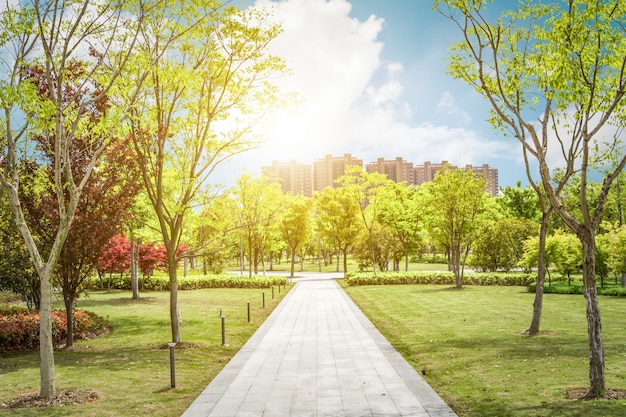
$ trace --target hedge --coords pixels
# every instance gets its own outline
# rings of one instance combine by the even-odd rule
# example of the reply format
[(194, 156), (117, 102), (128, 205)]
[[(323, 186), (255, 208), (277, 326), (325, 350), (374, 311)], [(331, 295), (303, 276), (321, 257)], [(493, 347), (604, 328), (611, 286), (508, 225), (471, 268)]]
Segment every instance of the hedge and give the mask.
[[(36, 350), (39, 346), (39, 313), (17, 312), (18, 311), (0, 315), (0, 352), (23, 352)], [(98, 332), (102, 326), (106, 325), (103, 319), (90, 312), (82, 310), (74, 310), (74, 335), (76, 339), (87, 338)], [(66, 341), (67, 333), (67, 320), (65, 311), (53, 310), (52, 318), (53, 343), (55, 347), (63, 345)]]
[[(372, 272), (353, 272), (346, 275), (345, 280), (348, 286), (367, 285), (413, 285), (418, 284), (455, 285), (455, 278), (453, 272), (421, 271), (414, 271), (412, 272), (378, 272), (375, 277)], [(536, 280), (536, 276), (532, 274), (520, 273), (469, 273), (464, 275), (463, 280), (464, 285), (518, 286), (527, 286)]]
[[(554, 282), (549, 285), (544, 285), (544, 293), (555, 294), (577, 294), (581, 295), (584, 294), (584, 288), (582, 283), (570, 285), (564, 282)], [(597, 291), (599, 295), (614, 296), (626, 296), (626, 288), (612, 285), (611, 286), (601, 287), (597, 287)], [(528, 291), (532, 293), (536, 292), (536, 283), (533, 283), (528, 286)]]
[[(256, 275), (251, 277), (229, 274), (220, 274), (218, 275), (198, 275), (178, 278), (178, 286), (179, 290), (188, 290), (212, 288), (269, 288), (273, 286), (287, 285), (287, 278), (282, 276), (262, 276)], [(144, 291), (165, 291), (169, 290), (169, 277), (161, 275), (159, 276), (143, 277), (139, 279), (140, 289)], [(111, 278), (111, 289), (130, 290), (131, 286), (130, 276), (126, 275), (122, 276), (116, 275)], [(100, 280), (96, 277), (92, 277), (86, 283), (86, 289), (95, 290), (100, 289)], [(108, 283), (108, 278), (104, 280), (106, 286)]]

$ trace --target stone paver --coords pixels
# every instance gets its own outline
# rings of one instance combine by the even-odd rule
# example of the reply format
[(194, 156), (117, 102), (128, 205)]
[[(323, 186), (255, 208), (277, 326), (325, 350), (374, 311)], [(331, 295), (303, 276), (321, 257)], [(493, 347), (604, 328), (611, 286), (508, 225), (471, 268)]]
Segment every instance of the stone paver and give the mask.
[(184, 413), (182, 417), (283, 417), (287, 416), (300, 417), (353, 417), (376, 416), (447, 417), (456, 415), (432, 389), (376, 329), (334, 280), (300, 280), (296, 285), (257, 331)]

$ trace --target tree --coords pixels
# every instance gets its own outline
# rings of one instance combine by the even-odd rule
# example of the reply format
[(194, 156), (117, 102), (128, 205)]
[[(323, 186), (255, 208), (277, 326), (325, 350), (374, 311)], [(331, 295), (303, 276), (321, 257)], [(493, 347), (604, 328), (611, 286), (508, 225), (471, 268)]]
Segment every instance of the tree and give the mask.
[(457, 289), (462, 288), (465, 262), (479, 226), (478, 217), (485, 204), (485, 180), (468, 169), (454, 169), (444, 168), (437, 173), (433, 181), (422, 185), (423, 200), (426, 211), (426, 224), (432, 238), (446, 249), (449, 259), (450, 266), (455, 276), (455, 285)]
[(537, 225), (535, 221), (525, 218), (512, 218), (504, 217), (499, 219), (485, 222), (480, 229), (478, 236), (472, 247), (472, 255), (469, 261), (469, 265), (479, 270), (496, 272), (498, 270), (502, 270), (509, 271), (518, 266), (524, 254), (524, 242), (530, 237), (537, 234)]
[[(40, 398), (55, 397), (54, 361), (52, 337), (52, 278), (84, 187), (92, 172), (96, 162), (107, 143), (95, 144), (84, 155), (87, 169), (76, 178), (71, 170), (72, 162), (67, 152), (75, 141), (89, 141), (88, 132), (109, 130), (112, 137), (119, 125), (114, 108), (109, 110), (105, 117), (98, 120), (89, 120), (90, 113), (88, 109), (106, 95), (122, 71), (126, 58), (133, 48), (133, 37), (141, 17), (130, 18), (126, 12), (127, 2), (62, 2), (57, 0), (20, 2), (20, 7), (8, 8), (1, 15), (0, 34), (3, 59), (0, 86), (2, 113), (0, 117), (2, 128), (0, 182), (6, 191), (16, 223), (40, 279), (40, 365), (41, 377)], [(34, 136), (42, 136), (54, 157), (54, 181), (59, 213), (54, 242), (44, 256), (25, 219), (20, 196), (20, 166), (24, 156), (32, 156), (36, 150), (31, 141)], [(47, 84), (46, 91), (38, 90), (32, 78), (24, 69), (36, 65), (40, 66)], [(67, 77), (78, 60), (86, 67), (79, 77)], [(113, 61), (109, 52), (114, 48), (122, 52)], [(73, 92), (75, 96), (73, 101), (66, 96)], [(84, 45), (90, 45), (88, 52)]]
[[(202, 257), (204, 274), (209, 270), (213, 273), (220, 273), (224, 271), (228, 259), (236, 258), (236, 249), (240, 249), (241, 240), (237, 233), (230, 233), (236, 229), (236, 206), (235, 202), (228, 193), (224, 193), (211, 201), (200, 214), (200, 220), (195, 232), (196, 254)], [(243, 263), (240, 265), (243, 270)]]
[[(258, 124), (263, 109), (273, 108), (276, 103), (276, 90), (268, 78), (282, 71), (283, 64), (281, 60), (268, 54), (268, 45), (279, 34), (279, 27), (270, 23), (264, 13), (255, 9), (238, 10), (234, 7), (225, 7), (212, 0), (160, 2), (155, 5), (145, 5), (143, 31), (125, 85), (119, 92), (129, 115), (129, 130), (142, 173), (144, 187), (156, 215), (168, 258), (170, 290), (170, 312), (172, 341), (181, 342), (178, 304), (177, 251), (189, 212), (215, 168), (229, 157), (252, 148), (258, 143), (253, 127)], [(164, 186), (168, 175), (177, 186), (167, 191)]]
[(514, 218), (524, 218), (532, 220), (539, 220), (541, 213), (541, 209), (538, 198), (538, 194), (534, 191), (532, 187), (521, 188), (521, 182), (517, 181), (516, 187), (508, 186), (501, 188), (500, 195), (496, 197), (496, 203), (500, 206), (507, 217)]
[(237, 184), (232, 191), (236, 204), (237, 227), (243, 240), (244, 246), (248, 253), (249, 275), (258, 274), (258, 266), (263, 261), (265, 254), (269, 253), (271, 245), (279, 233), (280, 215), (283, 208), (283, 202), (284, 198), (280, 184), (273, 178), (263, 176), (259, 178), (252, 178), (244, 174), (237, 180)]
[[(40, 306), (39, 288), (40, 284), (37, 274), (33, 267), (26, 247), (15, 223), (13, 215), (7, 202), (2, 196), (0, 199), (0, 246), (2, 250), (0, 257), (0, 290), (6, 291), (10, 291), (21, 296), (29, 310), (39, 310)], [(2, 187), (0, 187), (0, 194), (4, 193)]]
[(298, 249), (303, 246), (311, 238), (312, 230), (311, 214), (312, 204), (312, 200), (303, 196), (287, 196), (284, 212), (281, 220), (280, 227), (283, 236), (289, 248), (291, 255), (291, 264), (290, 277), (294, 277), (294, 273), (295, 259)]
[[(496, 23), (489, 23), (485, 16), (484, 1), (466, 1), (449, 0), (438, 2), (439, 8), (457, 24), (464, 37), (452, 54), (450, 68), (452, 75), (467, 82), (488, 100), (492, 109), (491, 123), (498, 129), (502, 129), (519, 141), (525, 155), (530, 155), (537, 164), (542, 186), (551, 207), (580, 240), (583, 252), (583, 276), (586, 305), (589, 348), (589, 396), (601, 396), (605, 389), (605, 363), (600, 312), (595, 277), (596, 233), (610, 188), (626, 163), (626, 154), (616, 154), (612, 151), (621, 149), (621, 129), (624, 125), (626, 82), (623, 71), (626, 64), (626, 27), (617, 23), (626, 19), (626, 5), (622, 2), (603, 2), (580, 0), (548, 5), (525, 2), (520, 4), (517, 10), (505, 13)], [(577, 218), (562, 204), (559, 192), (575, 174), (580, 174), (579, 201), (581, 218)], [(600, 174), (603, 178), (602, 186), (594, 205), (587, 198), (589, 176), (606, 162), (614, 165)], [(564, 170), (560, 179), (552, 175), (558, 157), (558, 163)]]
[(601, 240), (599, 240), (599, 245), (604, 247), (604, 250), (607, 254), (607, 266), (615, 275), (620, 277), (621, 285), (622, 287), (626, 288), (626, 226), (622, 226), (617, 227), (613, 227), (607, 232), (601, 236)]
[(386, 175), (376, 172), (365, 172), (358, 166), (348, 166), (344, 175), (338, 179), (338, 183), (348, 192), (352, 194), (359, 208), (360, 217), (363, 225), (367, 233), (367, 240), (370, 251), (370, 263), (373, 269), (373, 274), (376, 275), (376, 265), (377, 265), (373, 239), (374, 229), (377, 225), (378, 219), (378, 212), (381, 199), (378, 194), (379, 190), (384, 187), (387, 183), (391, 182)]
[[(123, 221), (128, 217), (128, 209), (133, 205), (138, 189), (137, 174), (132, 153), (126, 151), (126, 142), (107, 137), (107, 132), (99, 132), (96, 127), (99, 120), (103, 118), (109, 106), (108, 96), (103, 95), (86, 110), (87, 126), (81, 139), (72, 143), (67, 147), (66, 156), (71, 165), (68, 169), (74, 178), (84, 177), (86, 169), (93, 169), (93, 173), (83, 185), (81, 197), (76, 206), (76, 212), (64, 243), (55, 273), (55, 284), (61, 288), (67, 315), (66, 347), (73, 346), (73, 306), (82, 291), (82, 284), (92, 273), (99, 257), (102, 246), (119, 231)], [(44, 135), (36, 135), (32, 138), (41, 151), (37, 159), (23, 162), (25, 168), (36, 174), (23, 176), (21, 196), (27, 222), (45, 250), (53, 245), (56, 235), (55, 225), (59, 223), (56, 190), (54, 186), (54, 176), (55, 156), (47, 145), (48, 138)], [(24, 69), (41, 95), (49, 89), (43, 68), (35, 66)], [(68, 86), (64, 92), (63, 105), (67, 105), (66, 101), (82, 100), (86, 92)], [(65, 76), (68, 81), (78, 77), (86, 70), (84, 64), (77, 62), (70, 64)], [(110, 143), (95, 164), (85, 157), (90, 148), (101, 147), (104, 142)]]
[[(111, 275), (114, 273), (122, 274), (130, 269), (131, 265), (131, 259), (129, 255), (131, 245), (129, 239), (124, 235), (118, 235), (110, 238), (108, 242), (101, 248), (101, 252), (97, 264), (97, 269), (102, 280), (102, 275), (108, 273)], [(108, 287), (110, 290), (110, 283)]]
[[(338, 188), (328, 187), (316, 194), (314, 198), (316, 210), (316, 227), (317, 231), (322, 237), (330, 240), (334, 243), (335, 247), (343, 256), (343, 268), (344, 276), (347, 272), (347, 255), (349, 250), (356, 242), (360, 227), (362, 223), (359, 219), (360, 215), (360, 207), (352, 194), (344, 188)], [(339, 260), (336, 265), (339, 267)]]
[(410, 187), (403, 183), (390, 182), (379, 190), (380, 196), (380, 204), (377, 215), (379, 222), (387, 227), (389, 231), (402, 246), (403, 254), (405, 261), (405, 271), (408, 271), (409, 256), (421, 246), (422, 238), (421, 234), (423, 227), (423, 209), (421, 208), (420, 195), (415, 188)]

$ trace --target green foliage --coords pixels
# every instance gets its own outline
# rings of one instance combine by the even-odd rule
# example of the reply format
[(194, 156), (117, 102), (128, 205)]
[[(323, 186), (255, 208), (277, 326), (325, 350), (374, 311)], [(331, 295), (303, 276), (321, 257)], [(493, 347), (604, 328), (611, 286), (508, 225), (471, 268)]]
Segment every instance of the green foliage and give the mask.
[[(365, 272), (354, 272), (348, 273), (345, 279), (348, 286), (364, 285), (422, 285), (426, 284), (447, 285), (455, 285), (455, 275), (451, 272), (444, 272), (428, 271), (418, 272), (386, 272), (378, 273), (375, 277), (373, 274)], [(467, 274), (464, 279), (464, 283), (468, 285), (511, 286), (527, 286), (536, 279), (536, 275), (521, 273), (501, 273), (497, 274), (487, 273), (475, 273), (473, 274)]]
[[(556, 281), (558, 282), (553, 282), (549, 285), (544, 286), (544, 293), (551, 294), (573, 294), (584, 295), (584, 286), (580, 283), (571, 283), (569, 284), (565, 281)], [(619, 296), (626, 297), (626, 288), (623, 288), (616, 285), (607, 285), (606, 287), (598, 286), (597, 291), (599, 295), (612, 296)], [(536, 284), (534, 283), (528, 286), (528, 292), (534, 293), (536, 290)]]
[[(287, 282), (287, 278), (280, 276), (267, 276), (253, 275), (252, 277), (229, 274), (220, 274), (218, 275), (198, 275), (178, 278), (178, 288), (181, 290), (190, 290), (210, 288), (269, 288), (273, 286), (284, 286)], [(140, 286), (143, 291), (169, 291), (169, 278), (161, 275), (140, 278)], [(117, 275), (111, 277), (111, 289), (127, 290), (131, 290), (131, 281), (130, 276), (126, 275), (121, 276)], [(100, 283), (97, 277), (92, 277), (86, 284), (87, 288), (91, 290), (96, 290), (100, 289)]]
[(500, 269), (507, 271), (517, 267), (524, 254), (524, 244), (527, 238), (537, 234), (537, 224), (532, 220), (522, 217), (518, 218), (503, 218), (493, 221), (489, 221), (482, 225), (478, 233), (478, 236), (472, 247), (472, 253), (468, 261), (469, 265), (481, 271), (489, 271), (494, 272)]

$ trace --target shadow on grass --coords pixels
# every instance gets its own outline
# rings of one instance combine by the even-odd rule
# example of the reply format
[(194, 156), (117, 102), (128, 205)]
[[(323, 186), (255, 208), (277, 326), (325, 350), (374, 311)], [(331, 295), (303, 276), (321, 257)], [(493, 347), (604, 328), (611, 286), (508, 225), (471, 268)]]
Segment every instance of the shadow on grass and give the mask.
[[(84, 308), (101, 306), (105, 305), (114, 306), (123, 306), (141, 304), (152, 304), (157, 303), (161, 300), (155, 297), (142, 297), (138, 299), (133, 299), (129, 296), (117, 298), (104, 299), (100, 299), (96, 300), (88, 296), (81, 298), (77, 301), (77, 308)], [(106, 292), (97, 293), (100, 294), (110, 294)]]

